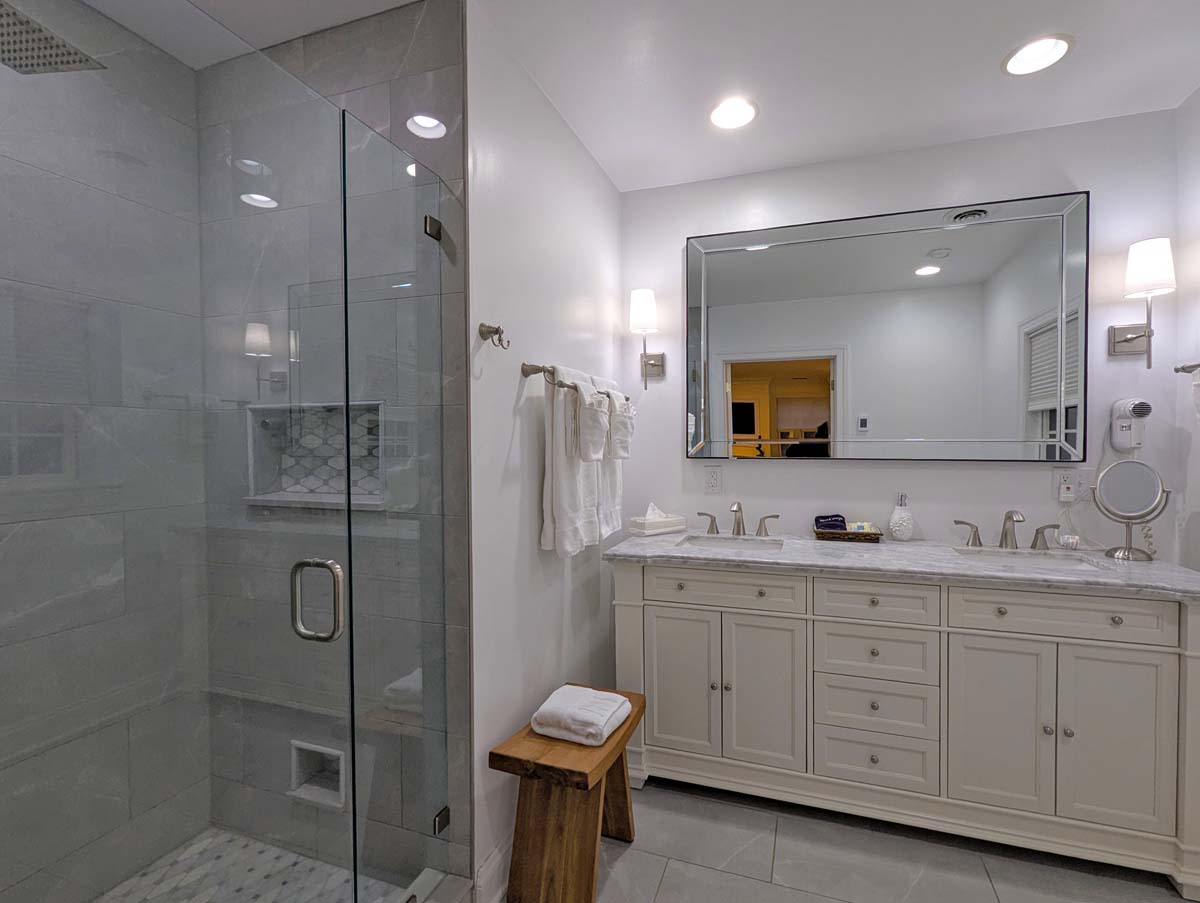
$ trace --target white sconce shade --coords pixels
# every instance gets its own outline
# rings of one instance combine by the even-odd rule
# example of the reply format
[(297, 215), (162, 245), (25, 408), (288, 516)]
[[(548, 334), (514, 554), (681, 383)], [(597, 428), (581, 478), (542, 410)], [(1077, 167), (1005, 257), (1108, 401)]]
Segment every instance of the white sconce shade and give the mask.
[(630, 299), (629, 327), (630, 332), (644, 335), (658, 332), (658, 325), (655, 292), (651, 289), (636, 289), (631, 292)]
[(1144, 240), (1131, 244), (1128, 253), (1125, 283), (1125, 298), (1149, 298), (1175, 291), (1176, 283), (1170, 239), (1165, 237)]
[(255, 357), (271, 357), (271, 339), (269, 325), (262, 323), (250, 322), (246, 324), (244, 353), (248, 356)]

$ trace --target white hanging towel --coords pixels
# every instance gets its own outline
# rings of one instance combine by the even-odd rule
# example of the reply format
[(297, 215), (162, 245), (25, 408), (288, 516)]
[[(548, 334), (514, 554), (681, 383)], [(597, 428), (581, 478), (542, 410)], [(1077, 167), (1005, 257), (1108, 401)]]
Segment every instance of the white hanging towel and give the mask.
[[(599, 490), (599, 463), (582, 461), (576, 450), (576, 415), (578, 400), (576, 390), (559, 388), (547, 380), (545, 384), (545, 468), (543, 488), (543, 518), (541, 548), (555, 551), (562, 558), (569, 558), (587, 546), (597, 544), (600, 538), (598, 512)], [(554, 369), (555, 378), (569, 385), (581, 387), (590, 394), (593, 390), (590, 378), (585, 373), (556, 365)]]
[[(621, 460), (609, 451), (599, 463), (599, 489), (598, 522), (600, 539), (606, 538), (622, 529), (622, 467)], [(614, 381), (599, 377), (593, 377), (593, 383), (597, 389), (610, 395), (620, 395), (619, 387)]]
[(602, 746), (615, 729), (623, 723), (631, 712), (631, 703), (623, 696), (579, 686), (566, 685), (553, 692), (531, 719), (531, 726), (538, 734), (591, 746)]
[(587, 462), (600, 462), (605, 454), (608, 440), (610, 413), (610, 399), (608, 394), (596, 390), (591, 383), (585, 386), (580, 386), (576, 400), (576, 446), (580, 459)]
[(623, 460), (629, 458), (631, 442), (634, 430), (634, 417), (636, 410), (630, 401), (621, 393), (617, 391), (605, 392), (609, 399), (608, 452), (614, 459)]

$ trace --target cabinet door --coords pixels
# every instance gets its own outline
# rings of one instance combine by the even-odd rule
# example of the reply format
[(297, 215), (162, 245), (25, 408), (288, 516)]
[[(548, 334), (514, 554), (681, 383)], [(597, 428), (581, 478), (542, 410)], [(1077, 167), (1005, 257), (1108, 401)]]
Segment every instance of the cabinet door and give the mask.
[(1049, 814), (1055, 813), (1056, 679), (1056, 643), (959, 635), (950, 636), (948, 735), (948, 795), (953, 798)]
[(1175, 834), (1178, 708), (1178, 658), (1174, 654), (1062, 645), (1059, 651), (1058, 815), (1076, 819), (1168, 835)]
[(721, 754), (720, 718), (721, 714), (721, 614), (666, 606), (645, 606), (645, 675), (647, 702), (645, 726), (646, 744), (717, 756)]
[(774, 617), (725, 613), (723, 617), (723, 695), (722, 718), (723, 756), (802, 772), (806, 766), (806, 624), (802, 621)]

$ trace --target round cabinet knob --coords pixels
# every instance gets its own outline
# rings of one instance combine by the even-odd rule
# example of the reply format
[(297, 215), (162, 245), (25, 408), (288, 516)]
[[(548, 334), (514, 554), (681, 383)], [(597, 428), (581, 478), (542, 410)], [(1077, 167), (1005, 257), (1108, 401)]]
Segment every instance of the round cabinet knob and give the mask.
[(1123, 625), (1124, 621), (1123, 617), (1118, 615), (1113, 615), (1110, 619), (1111, 623), (1115, 626), (1119, 626)]
[(878, 754), (870, 754), (869, 760), (872, 765), (878, 765), (880, 760)]
[(881, 651), (877, 648), (871, 648), (869, 651), (869, 655), (872, 657), (879, 657)]
[(765, 589), (761, 588), (757, 590), (757, 597), (762, 598), (766, 597), (767, 593)]
[(869, 606), (873, 607), (877, 607), (880, 603), (879, 597), (871, 597), (868, 601)]
[(713, 691), (717, 691), (719, 688), (719, 684), (716, 682), (712, 682), (710, 685), (710, 690)]
[(679, 582), (676, 586), (677, 591), (681, 591), (685, 590), (686, 586), (684, 582)]
[(996, 610), (996, 614), (1000, 617), (1005, 617), (1008, 613), (1008, 609), (1003, 606), (999, 606)]
[(729, 693), (732, 689), (732, 684), (728, 682), (727, 681), (724, 685), (724, 690)]
[[(1055, 733), (1055, 728), (1050, 725), (1043, 725), (1043, 733), (1049, 736), (1053, 736)], [(715, 690), (715, 684), (714, 687)]]
[(877, 701), (871, 701), (869, 705), (870, 710), (877, 713), (880, 709), (880, 703)]
[(1075, 731), (1070, 728), (1064, 728), (1063, 733), (1064, 737), (1069, 738), (1073, 738), (1075, 735)]

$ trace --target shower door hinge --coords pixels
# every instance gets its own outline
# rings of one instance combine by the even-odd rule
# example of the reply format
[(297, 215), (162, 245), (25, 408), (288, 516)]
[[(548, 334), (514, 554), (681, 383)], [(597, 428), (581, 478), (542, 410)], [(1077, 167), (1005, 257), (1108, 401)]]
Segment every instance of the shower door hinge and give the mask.
[(450, 821), (450, 811), (448, 807), (443, 807), (435, 816), (433, 822), (433, 833), (436, 837), (448, 828)]
[(424, 233), (429, 237), (439, 242), (442, 240), (442, 223), (436, 218), (427, 214), (424, 217)]

